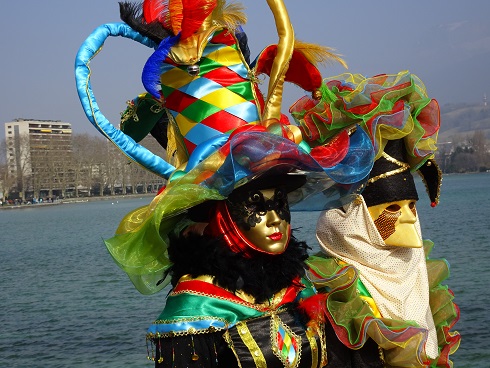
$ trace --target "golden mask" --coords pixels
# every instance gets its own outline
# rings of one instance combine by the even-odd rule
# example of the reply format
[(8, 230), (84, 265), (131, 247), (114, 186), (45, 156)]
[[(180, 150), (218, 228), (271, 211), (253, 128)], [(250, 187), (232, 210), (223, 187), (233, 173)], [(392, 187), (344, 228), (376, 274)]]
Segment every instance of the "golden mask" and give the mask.
[(402, 200), (393, 202), (385, 203), (368, 207), (368, 210), (373, 220), (375, 225), (384, 241), (386, 245), (402, 247), (417, 248), (422, 247), (423, 243), (419, 232), (415, 224), (417, 219), (416, 204), (416, 200)]
[(252, 190), (239, 202), (228, 202), (227, 204), (231, 215), (243, 237), (258, 250), (271, 254), (282, 254), (286, 249), (290, 239), (290, 214), (287, 199), (287, 195), (282, 189), (264, 189), (262, 190)]

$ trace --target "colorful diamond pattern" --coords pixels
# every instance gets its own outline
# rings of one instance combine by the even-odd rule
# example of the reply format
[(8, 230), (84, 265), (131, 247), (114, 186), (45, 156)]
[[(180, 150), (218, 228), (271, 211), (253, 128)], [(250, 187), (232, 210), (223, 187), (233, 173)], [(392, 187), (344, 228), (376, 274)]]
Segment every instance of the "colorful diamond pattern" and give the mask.
[(259, 115), (253, 92), (253, 85), (248, 78), (248, 67), (244, 65), (234, 37), (226, 31), (218, 31), (213, 37), (205, 48), (199, 64), (200, 68), (199, 74), (195, 76), (189, 76), (186, 65), (177, 65), (167, 58), (162, 68), (161, 86), (166, 106), (173, 115), (190, 153), (195, 146), (209, 139), (210, 135), (214, 135), (227, 132), (245, 124), (256, 124), (259, 120)]
[(288, 332), (282, 325), (278, 325), (277, 338), (279, 353), (283, 359), (289, 363), (289, 365), (294, 365), (298, 355), (298, 351), (297, 342), (295, 338), (290, 334)]
[(226, 67), (215, 68), (207, 73), (205, 78), (210, 79), (215, 81), (224, 87), (231, 87), (236, 84), (246, 84), (251, 83), (243, 78), (235, 72)]
[(236, 115), (231, 114), (224, 110), (221, 110), (208, 118), (201, 121), (202, 125), (215, 129), (216, 131), (226, 133), (234, 129), (238, 126), (244, 125), (248, 123)]

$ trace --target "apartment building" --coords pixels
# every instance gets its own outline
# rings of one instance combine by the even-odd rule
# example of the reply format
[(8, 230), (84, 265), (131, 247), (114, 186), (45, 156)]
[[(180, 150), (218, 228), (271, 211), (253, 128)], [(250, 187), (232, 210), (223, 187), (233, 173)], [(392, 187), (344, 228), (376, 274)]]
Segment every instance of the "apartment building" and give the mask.
[(9, 173), (17, 178), (18, 187), (19, 191), (33, 191), (38, 193), (43, 190), (61, 189), (67, 176), (64, 164), (72, 153), (72, 131), (70, 123), (53, 120), (40, 120), (19, 118), (5, 124), (5, 135), (7, 152), (7, 161)]

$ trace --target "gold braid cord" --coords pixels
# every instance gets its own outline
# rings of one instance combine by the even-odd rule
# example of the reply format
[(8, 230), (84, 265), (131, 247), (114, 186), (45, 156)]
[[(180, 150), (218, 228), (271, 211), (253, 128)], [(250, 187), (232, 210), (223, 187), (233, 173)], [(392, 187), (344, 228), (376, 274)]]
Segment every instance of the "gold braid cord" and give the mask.
[(398, 167), (400, 168), (390, 171), (384, 173), (371, 178), (368, 180), (368, 184), (371, 184), (377, 181), (377, 180), (386, 178), (400, 173), (410, 169), (410, 166), (406, 163), (400, 161), (388, 155), (387, 153), (383, 152), (382, 155), (385, 159), (401, 167)]

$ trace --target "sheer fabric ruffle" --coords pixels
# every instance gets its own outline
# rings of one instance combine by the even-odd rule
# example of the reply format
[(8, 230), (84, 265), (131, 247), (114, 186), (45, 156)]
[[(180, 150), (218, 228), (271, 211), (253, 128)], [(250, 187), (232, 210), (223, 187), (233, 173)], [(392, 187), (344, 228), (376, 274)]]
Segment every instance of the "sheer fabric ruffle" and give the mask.
[(358, 74), (344, 74), (334, 77), (324, 79), (321, 89), (322, 96), (319, 101), (306, 96), (296, 102), (290, 109), (291, 114), (311, 141), (321, 143), (330, 138), (335, 132), (344, 127), (354, 124), (358, 124), (368, 132), (373, 142), (377, 159), (382, 154), (386, 141), (404, 138), (410, 165), (412, 170), (416, 170), (435, 152), (438, 131), (440, 126), (440, 111), (437, 101), (428, 97), (425, 86), (418, 77), (406, 71), (393, 75), (384, 74), (368, 78)]
[[(353, 349), (360, 349), (370, 337), (383, 349), (385, 362), (387, 367), (452, 367), (452, 363), (448, 357), (459, 348), (460, 338), (459, 332), (450, 331), (459, 318), (459, 309), (453, 301), (453, 294), (447, 287), (440, 283), (449, 276), (449, 269), (446, 261), (442, 259), (427, 259), (427, 263), (430, 288), (430, 304), (438, 335), (439, 355), (436, 359), (430, 361), (425, 354), (423, 347), (428, 334), (425, 330), (410, 322), (375, 317), (372, 310), (362, 297), (358, 290), (359, 280), (359, 275), (356, 269), (350, 265), (346, 265), (334, 258), (326, 258), (322, 256), (312, 256), (307, 262), (310, 268), (309, 277), (320, 292), (326, 293), (327, 314), (336, 332), (337, 336), (343, 344)], [(433, 246), (432, 241), (423, 241), (427, 258)]]

